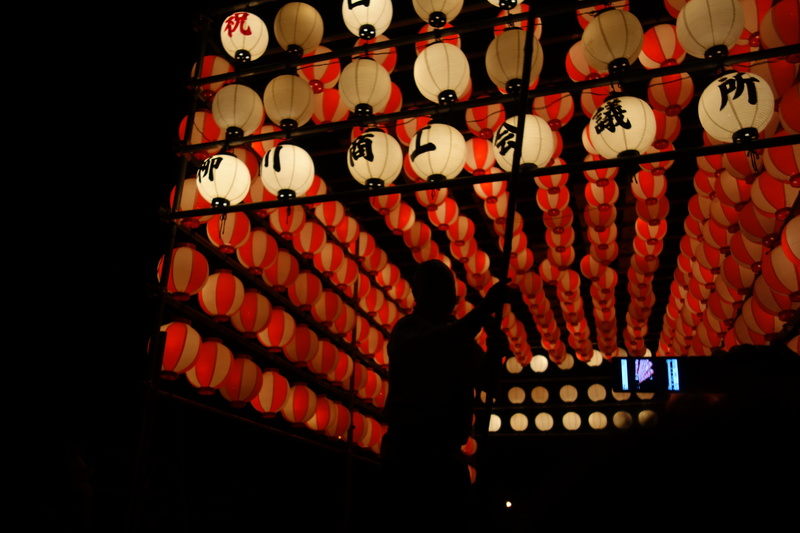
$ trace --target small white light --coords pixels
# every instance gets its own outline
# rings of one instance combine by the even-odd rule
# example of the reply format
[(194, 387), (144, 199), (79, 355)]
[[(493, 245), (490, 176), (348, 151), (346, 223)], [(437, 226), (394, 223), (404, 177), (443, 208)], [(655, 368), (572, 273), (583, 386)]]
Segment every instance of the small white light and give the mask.
[(505, 504), (506, 508), (511, 508), (512, 506), (512, 502), (510, 501), (506, 501)]

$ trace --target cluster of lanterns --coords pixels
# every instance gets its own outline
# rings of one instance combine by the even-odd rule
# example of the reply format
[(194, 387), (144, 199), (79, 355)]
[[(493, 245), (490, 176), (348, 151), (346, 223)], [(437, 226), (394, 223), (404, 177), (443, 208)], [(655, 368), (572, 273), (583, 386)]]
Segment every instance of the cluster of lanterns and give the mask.
[[(644, 29), (623, 1), (577, 10), (583, 34), (566, 56), (566, 72), (574, 82), (608, 77), (607, 85), (585, 90), (577, 101), (567, 92), (536, 97), (522, 124), (500, 104), (475, 105), (465, 110), (466, 133), (438, 118), (418, 116), (387, 123), (370, 118), (403, 109), (403, 96), (391, 79), (398, 53), (392, 46), (356, 51), (347, 64), (322, 45), (323, 19), (310, 5), (291, 1), (278, 10), (271, 34), (265, 22), (252, 13), (236, 12), (224, 20), (220, 35), (223, 48), (237, 66), (222, 57), (206, 56), (197, 67), (198, 78), (227, 74), (264, 56), (271, 36), (300, 63), (295, 73), (275, 76), (260, 94), (244, 84), (223, 81), (199, 85), (199, 96), (210, 105), (182, 122), (179, 132), (188, 145), (205, 145), (192, 153), (198, 174), (182, 183), (178, 211), (322, 195), (328, 190), (309, 153), (291, 136), (298, 128), (359, 117), (366, 126), (354, 129), (341, 159), (357, 184), (388, 189), (368, 202), (419, 263), (431, 259), (463, 264), (465, 280), (457, 279), (457, 317), (469, 312), (468, 286), (483, 295), (497, 280), (490, 271), (489, 254), (478, 246), (474, 225), (445, 187), (416, 192), (417, 207), (389, 191), (401, 174), (410, 181), (444, 182), (466, 174), (479, 176), (511, 171), (517, 154), (522, 171), (564, 164), (560, 129), (574, 118), (576, 104), (588, 120), (582, 139), (587, 162), (671, 150), (696, 89), (688, 73), (651, 78), (646, 100), (616, 91), (615, 77), (639, 62), (646, 70), (679, 65), (688, 56), (705, 58), (791, 44), (800, 40), (780, 20), (797, 20), (795, 0), (782, 0), (768, 7), (757, 1), (689, 0), (664, 2), (677, 22)], [(181, 219), (187, 229), (205, 228), (209, 242), (291, 302), (292, 309), (283, 309), (229, 271), (210, 272), (206, 258), (189, 244), (175, 248), (166, 290), (177, 299), (195, 300), (204, 313), (331, 384), (356, 381), (355, 395), (380, 408), (389, 384), (376, 369), (388, 365), (385, 333), (414, 306), (410, 286), (386, 254), (338, 201), (303, 206), (296, 205)], [(509, 278), (522, 295), (550, 362), (565, 366), (572, 357), (593, 365), (615, 356), (650, 354), (644, 343), (656, 297), (652, 286), (667, 230), (667, 174), (672, 161), (643, 164), (630, 181), (637, 219), (626, 288), (631, 298), (620, 333), (614, 295), (620, 274), (611, 266), (619, 255), (617, 206), (620, 196), (617, 167), (584, 171), (584, 212), (573, 213), (566, 172), (536, 176), (536, 199), (545, 227), (546, 257), (534, 257), (520, 213), (510, 217), (505, 180), (473, 186), (502, 250), (510, 247)], [(709, 354), (716, 347), (768, 343), (800, 307), (800, 222), (790, 214), (800, 187), (800, 152), (794, 145), (699, 158), (695, 185), (656, 355)], [(218, 391), (233, 404), (253, 407), (336, 438), (352, 426), (360, 445), (377, 451), (384, 427), (358, 410), (351, 412), (298, 381), (293, 387), (278, 371), (262, 369), (247, 357), (235, 357), (218, 340), (202, 338), (185, 323), (167, 324), (163, 372), (184, 375), (202, 394)], [(782, 59), (753, 65), (737, 64), (703, 88), (696, 110), (708, 143), (745, 143), (758, 137), (800, 133), (796, 110), (800, 100), (796, 63)], [(417, 43), (413, 79), (422, 99), (444, 106), (472, 98), (471, 67), (455, 33)], [(531, 65), (523, 65), (526, 21), (497, 26), (485, 56), (485, 70), (499, 95), (535, 88), (542, 70), (541, 23), (534, 24)], [(384, 43), (393, 13), (391, 0), (343, 0), (342, 18), (359, 45)], [(414, 9), (424, 23), (423, 32), (451, 28), (464, 3), (457, 0), (413, 0)], [(502, 323), (515, 361), (526, 366), (534, 357), (523, 320), (506, 307)], [(590, 253), (577, 260), (575, 216), (584, 221)], [(361, 364), (336, 346), (345, 335), (376, 368)], [(594, 340), (581, 295), (581, 275), (590, 281)], [(527, 4), (500, 0), (501, 16), (527, 11)], [(294, 319), (309, 317), (327, 331), (326, 336)], [(544, 283), (556, 288), (557, 306), (545, 296)], [(437, 230), (446, 236), (450, 246), (441, 249), (433, 237)], [(508, 223), (513, 227), (511, 242), (503, 242)], [(559, 325), (554, 308), (565, 318)]]

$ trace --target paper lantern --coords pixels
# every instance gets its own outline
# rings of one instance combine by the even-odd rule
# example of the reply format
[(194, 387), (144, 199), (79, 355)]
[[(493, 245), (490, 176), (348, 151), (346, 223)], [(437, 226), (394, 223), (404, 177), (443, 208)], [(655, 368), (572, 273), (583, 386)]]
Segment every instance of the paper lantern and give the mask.
[[(519, 28), (513, 28), (495, 37), (487, 49), (485, 56), (486, 71), (492, 82), (498, 87), (510, 93), (516, 93), (523, 89), (524, 83), (522, 79), (524, 54), (525, 32)], [(533, 83), (539, 77), (543, 64), (543, 51), (538, 39), (533, 38), (533, 49), (531, 59), (529, 84)]]
[(314, 108), (314, 94), (308, 83), (298, 76), (285, 74), (275, 77), (267, 84), (263, 96), (263, 106), (270, 120), (285, 130), (294, 129), (307, 123), (311, 118)]
[[(216, 122), (212, 113), (205, 111), (196, 111), (193, 115), (193, 120), (191, 129), (188, 133), (186, 130), (189, 117), (185, 115), (178, 126), (178, 138), (181, 142), (191, 145), (211, 143), (224, 139), (225, 133)], [(187, 156), (196, 161), (202, 161), (214, 155), (220, 151), (221, 146), (214, 146), (193, 152)]]
[(280, 291), (284, 291), (293, 283), (299, 273), (299, 265), (297, 259), (290, 253), (284, 250), (279, 250), (275, 260), (270, 266), (263, 269), (262, 278), (266, 283), (275, 289)]
[(262, 373), (262, 384), (256, 396), (251, 399), (251, 404), (262, 416), (271, 417), (276, 415), (281, 409), (285, 403), (289, 392), (290, 385), (286, 378), (276, 371), (269, 370)]
[(249, 191), (251, 178), (247, 165), (235, 156), (227, 154), (219, 154), (203, 161), (197, 173), (197, 189), (204, 199), (210, 203), (212, 207), (223, 207), (240, 203), (247, 195)]
[(424, 190), (415, 192), (415, 197), (420, 206), (424, 207), (426, 210), (431, 211), (436, 209), (448, 196), (448, 189), (444, 188), (436, 189)]
[(637, 59), (642, 48), (643, 36), (643, 29), (637, 17), (628, 11), (616, 9), (599, 12), (591, 21), (584, 30), (581, 39), (586, 57), (590, 65), (598, 71), (609, 71), (613, 74), (624, 71)]
[(252, 274), (260, 276), (264, 268), (270, 266), (275, 259), (279, 248), (276, 240), (262, 228), (255, 228), (250, 231), (247, 238), (244, 243), (236, 249), (237, 258), (241, 264), (249, 269)]
[(257, 333), (263, 329), (267, 325), (272, 310), (272, 306), (269, 300), (256, 289), (246, 289), (242, 304), (236, 312), (230, 317), (231, 325), (246, 338), (255, 338)]
[[(364, 52), (359, 52), (353, 55), (351, 59), (372, 58), (385, 68), (387, 72), (391, 74), (395, 69), (397, 62), (397, 51), (396, 47), (386, 47), (375, 49)], [(385, 35), (379, 35), (373, 39), (358, 39), (353, 47), (357, 48), (369, 44), (380, 43), (389, 40)]]
[[(415, 52), (418, 55), (427, 47), (433, 44), (442, 42), (450, 44), (460, 48), (461, 46), (461, 39), (459, 34), (451, 34), (441, 37), (437, 31), (436, 37), (415, 42)], [(440, 28), (436, 28), (429, 24), (425, 24), (418, 31), (419, 34), (427, 33), (436, 31), (437, 29), (441, 30), (453, 28), (452, 24), (445, 24)]]
[(388, 228), (396, 235), (401, 235), (406, 231), (412, 227), (415, 222), (415, 213), (412, 207), (406, 203), (401, 203), (397, 208), (385, 215), (385, 222)]
[(649, 105), (643, 100), (629, 96), (614, 96), (599, 107), (593, 116), (589, 133), (592, 144), (600, 155), (608, 159), (640, 154), (646, 151), (653, 143), (655, 136), (655, 118)]
[(601, 77), (600, 73), (593, 67), (589, 63), (586, 57), (585, 50), (583, 42), (579, 40), (572, 45), (569, 50), (565, 59), (565, 65), (567, 73), (572, 81), (578, 82)]
[(237, 249), (246, 243), (251, 229), (251, 224), (249, 219), (245, 213), (241, 212), (234, 212), (223, 215), (214, 215), (208, 222), (206, 226), (206, 233), (212, 244), (218, 247), (220, 252), (228, 254), (232, 254)]
[[(338, 58), (330, 58), (328, 59), (297, 66), (297, 75), (304, 79), (315, 94), (322, 93), (324, 89), (331, 89), (335, 87), (338, 82), (341, 71), (341, 66)], [(330, 49), (324, 46), (319, 46), (308, 52), (302, 57), (311, 57), (319, 55), (332, 53)]]
[(282, 143), (268, 151), (261, 163), (261, 179), (266, 189), (280, 199), (288, 199), (304, 195), (312, 184), (315, 170), (313, 161), (308, 153), (298, 146)]
[[(192, 66), (191, 77), (194, 79), (199, 79), (233, 73), (234, 69), (233, 65), (222, 57), (211, 55), (207, 55), (202, 58), (200, 65), (200, 71), (198, 72), (196, 63)], [(233, 82), (229, 79), (211, 83), (201, 84), (198, 89), (201, 98), (206, 101), (211, 101), (215, 93), (224, 86)]]
[(568, 123), (574, 113), (574, 102), (570, 93), (558, 93), (544, 96), (538, 96), (534, 98), (532, 109), (533, 114), (537, 115), (545, 119), (553, 130), (558, 130), (563, 126)]
[(310, 388), (302, 384), (297, 384), (290, 387), (284, 404), (280, 410), (281, 415), (289, 422), (293, 424), (302, 424), (311, 418), (314, 414), (316, 410), (317, 396)]
[(244, 85), (238, 84), (229, 84), (218, 91), (215, 95), (212, 102), (212, 112), (215, 122), (226, 131), (226, 139), (237, 139), (250, 134), (263, 124), (264, 116), (264, 109), (260, 98), (254, 90)]
[(685, 4), (678, 15), (676, 23), (676, 30), (678, 40), (687, 53), (698, 58), (709, 58), (725, 56), (741, 34), (744, 27), (743, 11), (740, 2), (729, 0), (692, 0)]
[(443, 42), (439, 42), (426, 47), (417, 57), (414, 64), (414, 79), (417, 87), (423, 97), (435, 103), (446, 104), (455, 102), (468, 88), (470, 77), (470, 70), (468, 61), (464, 53), (457, 46)]
[(454, 19), (460, 12), (463, 6), (463, 0), (413, 0), (413, 6), (416, 13), (423, 21), (428, 23), (435, 28), (441, 28)]
[(456, 177), (463, 168), (466, 158), (466, 143), (460, 132), (451, 126), (441, 123), (432, 123), (418, 131), (414, 136), (409, 147), (409, 156), (411, 166), (415, 172), (428, 181), (434, 182)]
[(189, 382), (198, 389), (198, 393), (202, 395), (213, 395), (222, 384), (227, 376), (234, 358), (232, 352), (217, 339), (208, 339), (200, 345), (197, 357), (194, 364), (185, 374)]
[[(759, 24), (760, 43), (762, 48), (767, 49), (800, 43), (800, 30), (797, 23), (800, 10), (796, 0), (781, 0), (771, 7), (764, 15)], [(790, 61), (798, 63), (798, 54), (789, 56)]]
[[(765, 170), (773, 177), (780, 180), (789, 182), (794, 187), (800, 187), (800, 144), (787, 145), (770, 147), (764, 150), (764, 162)], [(780, 132), (774, 136), (779, 137), (789, 134), (786, 132)]]
[[(554, 147), (554, 140), (551, 129), (545, 120), (536, 115), (526, 114), (522, 141), (522, 153), (520, 159), (520, 165), (524, 168), (538, 168), (546, 166), (553, 155)], [(504, 170), (508, 172), (512, 170), (513, 159), (516, 148), (520, 142), (518, 137), (517, 116), (513, 116), (505, 121), (496, 132), (492, 141), (493, 151), (498, 164)]]
[(388, 72), (378, 62), (368, 58), (354, 60), (343, 69), (339, 82), (339, 89), (342, 97), (349, 110), (357, 116), (369, 116), (384, 109), (391, 95), (391, 80)]
[(265, 53), (269, 40), (269, 34), (267, 26), (261, 18), (249, 12), (235, 12), (227, 17), (222, 25), (220, 33), (222, 45), (227, 54), (239, 62), (245, 63), (259, 59)]
[(726, 142), (743, 142), (756, 139), (772, 117), (774, 109), (774, 97), (770, 88), (763, 78), (751, 73), (729, 72), (713, 81), (703, 92), (698, 103), (698, 113), (701, 124), (706, 132), (715, 139)]
[(783, 294), (789, 295), (793, 301), (800, 301), (800, 265), (792, 261), (789, 255), (786, 254), (783, 247), (778, 246), (764, 256), (761, 266), (761, 274), (765, 279), (766, 282), (773, 291)]
[(288, 288), (287, 295), (292, 302), (302, 310), (308, 311), (322, 294), (323, 285), (319, 278), (315, 275), (309, 272), (300, 272), (294, 281)]
[(695, 91), (693, 82), (688, 73), (678, 73), (670, 75), (653, 77), (648, 83), (648, 100), (652, 105), (654, 110), (659, 110), (664, 112), (668, 116), (674, 116), (678, 114), (691, 103)]
[(403, 154), (400, 146), (396, 139), (390, 135), (378, 129), (369, 129), (364, 133), (356, 138), (351, 144), (347, 152), (348, 169), (355, 180), (369, 187), (380, 187), (391, 184), (398, 176), (402, 167)]
[(503, 123), (506, 117), (505, 110), (502, 104), (488, 104), (490, 105), (472, 107), (467, 109), (465, 113), (465, 121), (468, 129), (477, 137), (485, 139), (491, 139), (496, 131)]
[(273, 210), (269, 215), (269, 223), (271, 228), (281, 236), (285, 240), (291, 240), (293, 235), (306, 221), (305, 211), (302, 206), (296, 205), (294, 206), (284, 207)]
[(162, 376), (168, 379), (175, 379), (179, 374), (183, 374), (195, 364), (198, 356), (202, 341), (200, 334), (186, 322), (180, 321), (174, 321), (160, 327), (160, 331), (165, 334), (161, 368)]
[(227, 321), (241, 306), (244, 300), (245, 289), (241, 281), (228, 270), (220, 270), (210, 276), (198, 294), (198, 302), (203, 311), (217, 321)]
[(342, 16), (346, 27), (352, 34), (363, 39), (373, 39), (377, 36), (383, 34), (390, 24), (393, 13), (392, 0), (342, 0)]
[(260, 391), (263, 381), (262, 371), (255, 362), (245, 357), (236, 357), (232, 362), (228, 373), (220, 388), (221, 395), (234, 407), (241, 408), (248, 404)]
[(642, 49), (639, 55), (639, 60), (646, 69), (655, 69), (663, 67), (673, 66), (680, 63), (685, 59), (686, 53), (677, 38), (677, 31), (675, 26), (671, 24), (659, 24), (650, 28), (643, 33)]
[[(172, 249), (170, 271), (166, 286), (166, 291), (179, 301), (186, 301), (193, 295), (197, 294), (202, 288), (209, 276), (209, 267), (208, 262), (204, 255), (197, 250), (193, 244), (183, 244)], [(164, 258), (162, 255), (157, 268), (157, 277), (160, 282), (162, 274)]]
[(300, 2), (289, 2), (281, 7), (275, 16), (274, 23), (274, 31), (275, 37), (281, 47), (292, 55), (298, 56), (319, 46), (322, 39), (324, 27), (322, 18), (315, 8), (308, 4)]

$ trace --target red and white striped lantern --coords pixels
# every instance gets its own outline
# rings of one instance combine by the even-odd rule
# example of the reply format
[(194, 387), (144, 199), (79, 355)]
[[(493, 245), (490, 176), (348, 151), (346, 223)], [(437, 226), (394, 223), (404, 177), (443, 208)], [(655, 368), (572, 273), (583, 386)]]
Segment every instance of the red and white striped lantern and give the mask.
[(241, 246), (236, 249), (237, 258), (241, 264), (249, 269), (252, 274), (260, 276), (264, 268), (268, 267), (275, 261), (278, 251), (278, 243), (267, 231), (262, 228), (256, 228), (251, 230), (246, 241)]
[[(339, 59), (335, 57), (319, 61), (304, 64), (297, 67), (297, 74), (307, 82), (315, 94), (322, 93), (324, 89), (331, 89), (337, 85), (341, 71), (341, 67)], [(330, 53), (330, 49), (324, 46), (319, 46), (303, 54), (303, 58)]]
[(466, 125), (470, 132), (477, 137), (485, 139), (491, 139), (494, 135), (495, 131), (502, 125), (505, 120), (506, 116), (505, 110), (502, 104), (491, 104), (487, 105), (468, 108), (465, 113), (465, 119)]
[(283, 406), (287, 398), (290, 385), (287, 379), (278, 372), (273, 370), (268, 370), (263, 372), (262, 377), (262, 384), (258, 393), (251, 401), (251, 405), (260, 413), (266, 417), (272, 417), (276, 416)]
[(280, 308), (273, 307), (269, 320), (265, 328), (258, 332), (257, 338), (260, 343), (271, 351), (276, 352), (280, 352), (285, 345), (289, 342), (294, 335), (296, 327), (296, 323), (292, 315)]
[(225, 215), (213, 215), (206, 225), (206, 231), (208, 238), (222, 253), (233, 254), (236, 250), (245, 243), (249, 236), (251, 228), (251, 224), (247, 215), (242, 212), (232, 212)]
[(247, 289), (241, 306), (231, 317), (231, 325), (246, 338), (255, 338), (257, 333), (263, 329), (267, 325), (272, 310), (272, 306), (269, 300), (256, 289)]
[(216, 321), (227, 321), (241, 306), (244, 300), (245, 291), (243, 283), (228, 270), (220, 270), (215, 273), (211, 274), (198, 295), (198, 302), (201, 308)]
[(304, 271), (299, 273), (297, 277), (294, 281), (288, 288), (287, 295), (292, 302), (302, 310), (309, 311), (322, 293), (323, 287), (321, 280), (313, 273)]
[(686, 53), (677, 38), (677, 33), (675, 25), (669, 24), (658, 24), (645, 31), (643, 36), (642, 49), (639, 55), (639, 62), (647, 69), (654, 69), (672, 66), (682, 63), (685, 58)]
[(305, 259), (312, 259), (315, 253), (317, 253), (327, 241), (326, 231), (321, 225), (307, 220), (292, 236), (292, 243), (295, 249), (300, 252)]
[(269, 223), (271, 228), (285, 240), (291, 240), (294, 233), (299, 230), (306, 220), (305, 212), (303, 206), (297, 205), (292, 206), (281, 207), (271, 212), (269, 216)]
[(684, 72), (670, 75), (653, 77), (649, 82), (647, 91), (648, 101), (653, 109), (662, 111), (668, 116), (676, 116), (691, 103), (695, 90), (693, 82), (689, 74)]
[(466, 158), (464, 167), (466, 171), (474, 175), (483, 175), (489, 173), (496, 160), (493, 152), (491, 143), (489, 140), (476, 137), (466, 141)]
[[(193, 295), (199, 292), (209, 276), (209, 265), (205, 257), (191, 244), (186, 243), (174, 248), (171, 255), (170, 274), (167, 281), (166, 290), (178, 301), (186, 301)], [(160, 282), (162, 274), (164, 257), (161, 257), (157, 269), (157, 277)]]
[(314, 414), (316, 410), (317, 396), (309, 387), (303, 384), (297, 384), (289, 388), (286, 400), (280, 411), (281, 415), (290, 423), (298, 425), (303, 423), (310, 419)]
[(574, 101), (570, 93), (558, 93), (550, 95), (535, 97), (532, 106), (532, 113), (546, 120), (553, 131), (558, 130), (563, 126), (567, 124), (574, 114)]
[(169, 379), (176, 379), (179, 374), (183, 374), (193, 366), (197, 359), (202, 341), (200, 334), (185, 321), (175, 321), (161, 326), (160, 331), (165, 333), (164, 346), (161, 369), (162, 377)]
[(298, 325), (295, 329), (295, 334), (283, 348), (283, 352), (287, 359), (294, 364), (304, 366), (317, 354), (319, 341), (318, 337), (314, 331), (305, 325)]
[(311, 119), (316, 125), (344, 121), (349, 118), (350, 112), (346, 105), (341, 97), (341, 93), (336, 89), (330, 88), (313, 95), (312, 100), (312, 110)]
[(401, 235), (412, 227), (416, 220), (414, 209), (408, 204), (402, 201), (397, 207), (385, 215), (384, 219), (387, 226), (394, 235)]
[(227, 376), (234, 358), (232, 351), (228, 348), (218, 339), (208, 339), (200, 345), (197, 357), (194, 364), (186, 373), (186, 377), (191, 384), (198, 389), (198, 393), (202, 395), (213, 395), (222, 384)]
[(255, 362), (245, 357), (237, 357), (232, 361), (230, 369), (225, 379), (220, 388), (221, 395), (234, 407), (240, 408), (245, 406), (257, 395), (261, 388), (263, 380), (262, 371)]
[(290, 252), (283, 250), (279, 250), (273, 264), (263, 270), (262, 275), (263, 281), (278, 291), (285, 291), (292, 284), (299, 274), (299, 264), (296, 258)]

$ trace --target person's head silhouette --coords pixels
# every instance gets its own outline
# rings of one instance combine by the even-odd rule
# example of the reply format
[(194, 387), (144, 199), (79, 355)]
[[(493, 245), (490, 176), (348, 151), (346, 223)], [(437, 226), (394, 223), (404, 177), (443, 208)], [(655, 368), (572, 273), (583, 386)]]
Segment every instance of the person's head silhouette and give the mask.
[(443, 262), (436, 260), (431, 260), (422, 263), (418, 266), (411, 284), (412, 290), (415, 300), (414, 313), (420, 314), (433, 319), (445, 319), (452, 313), (457, 301), (454, 278), (450, 269)]

